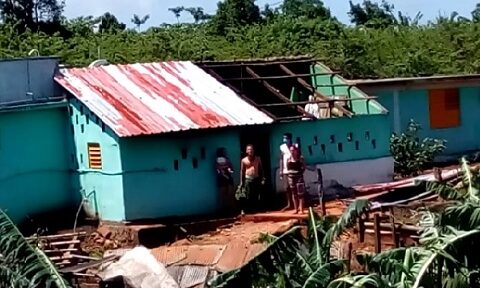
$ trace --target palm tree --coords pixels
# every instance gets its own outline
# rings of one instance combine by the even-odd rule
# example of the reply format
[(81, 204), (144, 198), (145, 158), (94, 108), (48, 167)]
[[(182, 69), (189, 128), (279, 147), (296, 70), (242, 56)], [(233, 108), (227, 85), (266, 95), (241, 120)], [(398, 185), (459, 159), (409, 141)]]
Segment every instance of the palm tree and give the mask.
[(168, 8), (168, 10), (172, 12), (176, 18), (177, 19), (177, 23), (180, 24), (179, 17), (180, 19), (181, 13), (186, 9), (182, 6), (177, 6), (179, 7)]
[(304, 238), (301, 232), (302, 227), (295, 227), (279, 237), (264, 235), (264, 239), (270, 242), (266, 249), (240, 268), (218, 276), (210, 285), (214, 287), (317, 287), (325, 287), (338, 276), (346, 271), (345, 260), (332, 258), (330, 252), (333, 242), (348, 228), (355, 224), (357, 219), (368, 207), (369, 203), (364, 200), (357, 200), (351, 204), (338, 221), (334, 223), (331, 218), (319, 219), (312, 209), (309, 210), (308, 236)]
[(147, 22), (150, 17), (150, 15), (146, 15), (142, 18), (141, 18), (136, 14), (134, 14), (132, 19), (131, 20), (134, 25), (136, 25), (138, 31), (140, 31), (140, 27)]
[(65, 288), (69, 286), (45, 254), (39, 248), (28, 243), (21, 233), (8, 216), (4, 212), (0, 210), (0, 279), (0, 287), (42, 287)]

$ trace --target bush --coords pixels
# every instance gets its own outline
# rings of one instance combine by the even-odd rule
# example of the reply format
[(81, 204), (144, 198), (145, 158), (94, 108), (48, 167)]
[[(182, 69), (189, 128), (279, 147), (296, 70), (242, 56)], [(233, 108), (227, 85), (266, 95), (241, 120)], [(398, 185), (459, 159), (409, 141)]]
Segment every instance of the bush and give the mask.
[(446, 141), (437, 139), (426, 138), (421, 141), (419, 140), (418, 133), (421, 129), (420, 125), (413, 120), (410, 120), (406, 131), (400, 135), (392, 134), (390, 141), (390, 151), (394, 159), (394, 164), (395, 172), (404, 177), (409, 176), (416, 175), (423, 170), (424, 170), (427, 165), (433, 161), (435, 157), (442, 153), (446, 147), (445, 145)]

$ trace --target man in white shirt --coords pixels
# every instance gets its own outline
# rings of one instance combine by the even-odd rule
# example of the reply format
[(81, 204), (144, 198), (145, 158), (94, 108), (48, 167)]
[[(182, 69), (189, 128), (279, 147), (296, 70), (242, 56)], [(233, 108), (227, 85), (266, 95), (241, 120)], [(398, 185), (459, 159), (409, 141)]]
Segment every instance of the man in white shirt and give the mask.
[[(320, 108), (319, 104), (314, 102), (315, 101), (315, 97), (312, 95), (310, 95), (308, 100), (309, 102), (310, 103), (306, 104), (304, 109), (309, 115), (313, 115), (315, 118), (320, 119), (321, 115), (320, 114)], [(308, 119), (310, 118), (305, 118)]]
[(282, 209), (282, 211), (293, 209), (292, 200), (292, 193), (289, 187), (287, 177), (288, 172), (287, 163), (291, 155), (290, 148), (293, 144), (292, 139), (292, 133), (287, 133), (283, 135), (283, 142), (280, 146), (280, 162), (279, 166), (280, 176), (280, 180), (281, 180), (286, 193), (287, 201), (287, 206)]

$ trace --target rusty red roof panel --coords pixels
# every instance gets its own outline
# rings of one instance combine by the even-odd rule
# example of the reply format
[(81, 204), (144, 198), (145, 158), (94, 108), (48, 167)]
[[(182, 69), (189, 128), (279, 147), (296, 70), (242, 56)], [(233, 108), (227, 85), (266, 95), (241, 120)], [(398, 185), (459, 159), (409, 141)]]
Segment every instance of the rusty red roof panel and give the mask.
[(242, 100), (234, 91), (222, 84), (191, 62), (182, 61), (141, 64), (119, 65), (112, 65), (84, 68), (62, 69), (54, 79), (77, 98), (93, 112), (120, 137), (165, 133), (183, 130), (270, 123), (274, 121), (261, 111)]

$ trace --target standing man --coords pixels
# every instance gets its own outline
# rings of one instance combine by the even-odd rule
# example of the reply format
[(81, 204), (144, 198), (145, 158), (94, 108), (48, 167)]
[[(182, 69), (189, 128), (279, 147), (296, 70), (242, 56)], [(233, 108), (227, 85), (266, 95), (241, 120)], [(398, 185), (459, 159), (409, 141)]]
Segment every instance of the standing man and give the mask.
[(254, 148), (253, 145), (247, 145), (246, 150), (247, 156), (241, 160), (240, 186), (237, 192), (237, 199), (243, 200), (242, 210), (253, 211), (257, 210), (261, 192), (261, 186), (263, 185), (263, 181), (264, 173), (262, 163), (260, 157), (255, 156)]
[(227, 156), (226, 149), (222, 147), (217, 149), (216, 167), (217, 175), (217, 183), (219, 190), (220, 196), (219, 194), (220, 203), (222, 208), (222, 212), (234, 213), (235, 209), (235, 195), (233, 175), (233, 168), (229, 158)]
[(293, 209), (292, 200), (292, 192), (288, 183), (287, 175), (289, 171), (287, 165), (288, 160), (291, 156), (290, 148), (293, 146), (292, 135), (291, 133), (285, 133), (283, 136), (282, 143), (280, 146), (280, 165), (279, 163), (280, 178), (281, 182), (286, 193), (287, 202), (287, 206), (280, 211), (284, 211)]

